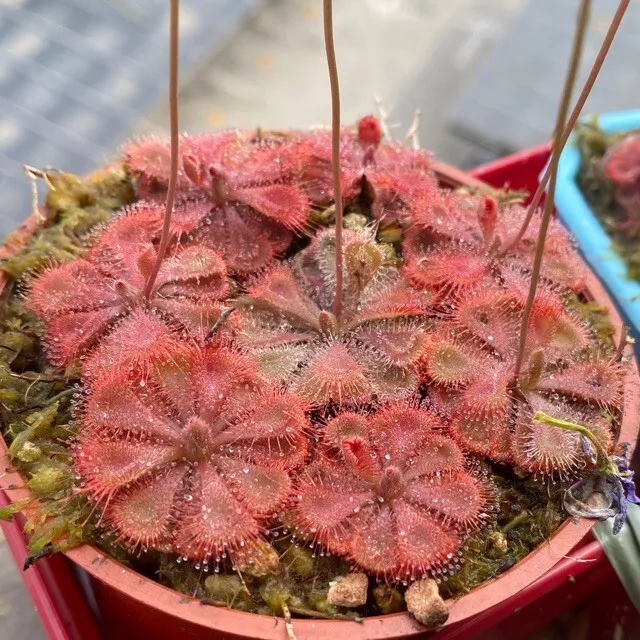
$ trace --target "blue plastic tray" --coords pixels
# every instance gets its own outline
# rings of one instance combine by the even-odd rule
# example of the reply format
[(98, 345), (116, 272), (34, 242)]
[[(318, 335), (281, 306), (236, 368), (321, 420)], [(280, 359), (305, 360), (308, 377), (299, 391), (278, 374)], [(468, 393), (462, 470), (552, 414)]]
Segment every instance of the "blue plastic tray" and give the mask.
[[(555, 203), (561, 220), (576, 238), (581, 253), (605, 286), (630, 324), (635, 328), (636, 336), (640, 329), (640, 283), (628, 278), (626, 265), (613, 247), (611, 239), (606, 233), (582, 193), (577, 182), (577, 176), (580, 164), (580, 154), (573, 137), (561, 155), (559, 166), (555, 197)], [(598, 124), (607, 133), (623, 132), (640, 128), (640, 110), (630, 110), (599, 115)]]

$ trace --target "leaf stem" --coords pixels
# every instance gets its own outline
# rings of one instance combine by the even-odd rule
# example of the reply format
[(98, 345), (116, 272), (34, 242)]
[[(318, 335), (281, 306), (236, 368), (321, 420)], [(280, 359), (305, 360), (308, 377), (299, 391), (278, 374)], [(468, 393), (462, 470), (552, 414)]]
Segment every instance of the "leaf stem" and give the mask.
[(286, 602), (282, 602), (282, 610), (284, 619), (285, 627), (286, 632), (288, 640), (297, 640), (293, 625), (292, 619), (291, 612)]
[(500, 531), (505, 534), (521, 524), (528, 521), (531, 517), (531, 512), (525, 509), (508, 522)]
[(598, 469), (610, 474), (617, 472), (599, 440), (595, 437), (591, 430), (584, 426), (579, 424), (564, 420), (555, 418), (541, 411), (536, 411), (533, 417), (533, 423), (544, 424), (579, 433), (584, 437), (588, 439), (595, 449), (597, 458), (596, 462)]
[[(568, 140), (601, 69), (628, 6), (630, 0), (621, 0), (613, 17), (600, 49), (572, 112), (563, 131), (561, 147), (564, 147)], [(539, 204), (551, 176), (552, 166), (548, 165), (529, 206), (525, 219), (518, 233), (510, 243), (503, 249), (503, 255), (520, 242)]]
[(178, 103), (178, 73), (179, 51), (179, 0), (170, 0), (170, 17), (169, 88), (169, 106), (171, 149), (171, 157), (170, 174), (165, 207), (163, 226), (156, 260), (151, 273), (146, 283), (143, 294), (143, 299), (149, 301), (162, 262), (166, 254), (170, 237), (170, 226), (176, 191), (178, 170), (179, 150)]
[(325, 48), (329, 74), (331, 93), (332, 123), (332, 159), (333, 185), (335, 205), (335, 241), (336, 263), (336, 288), (333, 306), (333, 312), (336, 318), (340, 317), (342, 306), (343, 261), (342, 257), (343, 251), (342, 244), (343, 205), (341, 189), (340, 152), (340, 99), (339, 84), (333, 33), (333, 23), (332, 0), (323, 0), (323, 7)]
[(554, 131), (554, 138), (550, 168), (550, 176), (551, 180), (540, 227), (531, 275), (530, 289), (523, 313), (519, 345), (513, 375), (513, 384), (517, 385), (524, 357), (528, 330), (537, 288), (538, 281), (544, 255), (544, 250), (548, 228), (553, 210), (558, 162), (563, 146), (563, 132), (568, 110), (582, 51), (584, 39), (589, 17), (591, 0), (581, 0), (569, 66), (567, 72)]
[(72, 377), (62, 376), (53, 376), (47, 377), (37, 373), (33, 372), (33, 377), (27, 374), (32, 372), (28, 372), (24, 374), (9, 372), (9, 376), (18, 379), (32, 382), (41, 383), (49, 383), (68, 382)]

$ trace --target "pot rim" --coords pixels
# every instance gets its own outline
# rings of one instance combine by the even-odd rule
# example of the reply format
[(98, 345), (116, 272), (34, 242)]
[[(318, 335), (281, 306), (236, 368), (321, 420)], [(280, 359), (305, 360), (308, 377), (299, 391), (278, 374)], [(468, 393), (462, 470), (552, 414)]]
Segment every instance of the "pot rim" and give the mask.
[[(149, 579), (126, 567), (95, 547), (84, 544), (64, 553), (69, 559), (96, 579), (147, 607), (170, 615), (209, 630), (254, 640), (281, 640), (284, 632), (277, 619), (267, 615), (244, 612), (222, 607), (204, 606), (198, 601)], [(508, 570), (457, 599), (446, 600), (450, 615), (445, 627), (461, 622), (506, 600), (535, 581), (567, 555), (589, 532), (594, 524), (591, 520), (575, 520), (568, 518), (549, 539)], [(296, 632), (306, 640), (325, 640), (345, 633), (345, 625), (350, 624), (348, 632), (351, 640), (388, 639), (425, 633), (425, 628), (406, 612), (364, 618), (361, 624), (335, 620), (295, 619)], [(637, 403), (631, 400), (639, 382), (635, 357), (624, 382), (624, 407), (618, 440), (635, 443), (640, 425)], [(6, 443), (0, 437), (0, 469), (6, 469), (5, 481), (11, 488), (3, 489), (13, 502), (31, 496), (23, 478), (15, 471), (11, 471)], [(620, 338), (622, 321), (606, 291), (586, 264), (586, 288), (593, 298), (608, 307), (610, 320), (614, 327), (614, 338)], [(434, 167), (442, 183), (448, 186), (485, 186), (482, 182), (444, 163), (434, 162)], [(10, 246), (0, 245), (0, 257), (16, 252), (25, 244), (40, 222), (33, 213), (18, 229)], [(0, 293), (4, 288), (7, 279), (0, 275)]]

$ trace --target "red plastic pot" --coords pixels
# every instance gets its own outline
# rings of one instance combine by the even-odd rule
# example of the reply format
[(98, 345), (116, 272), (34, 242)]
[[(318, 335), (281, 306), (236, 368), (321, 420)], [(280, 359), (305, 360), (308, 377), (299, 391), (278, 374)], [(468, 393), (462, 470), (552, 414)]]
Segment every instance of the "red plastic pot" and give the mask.
[[(56, 555), (38, 563), (22, 573), (23, 580), (40, 619), (45, 632), (50, 640), (98, 640), (102, 637), (93, 614), (81, 589), (71, 564), (63, 555)], [(22, 532), (22, 523), (18, 517), (11, 522), (1, 522), (2, 530), (17, 566), (20, 571), (28, 554), (26, 541)], [(0, 508), (10, 503), (5, 493), (0, 490)]]
[[(109, 637), (128, 639), (152, 636), (159, 640), (173, 638), (236, 640), (243, 638), (280, 640), (286, 636), (282, 621), (275, 618), (204, 606), (194, 600), (164, 587), (126, 568), (90, 545), (84, 545), (67, 553), (67, 557), (90, 575), (105, 630)], [(588, 521), (566, 521), (548, 541), (511, 569), (450, 604), (450, 617), (445, 628), (437, 633), (441, 639), (470, 638), (502, 621), (514, 622), (530, 606), (527, 619), (531, 630), (549, 620), (535, 613), (541, 594), (548, 594), (556, 609), (562, 600), (552, 591), (567, 583), (568, 575), (595, 574), (595, 569), (604, 567), (598, 546), (585, 546), (577, 553), (590, 555), (591, 562), (585, 564), (563, 559), (584, 540), (593, 524)], [(424, 634), (424, 629), (404, 613), (367, 619), (361, 624), (337, 621), (295, 620), (296, 632), (300, 640), (318, 640), (349, 635), (353, 640), (402, 638)], [(476, 171), (470, 176), (442, 164), (437, 166), (443, 183), (450, 186), (477, 185), (480, 177), (499, 187), (508, 181), (512, 188), (535, 188), (538, 173), (546, 161), (546, 148), (509, 158)], [(639, 424), (636, 404), (628, 401), (622, 421), (620, 439), (635, 443)], [(607, 295), (593, 276), (588, 279), (588, 288), (594, 298), (610, 308), (612, 321), (618, 334), (622, 324)], [(13, 501), (24, 497), (27, 491), (19, 474), (8, 472), (3, 483), (15, 485), (6, 492)], [(626, 380), (625, 397), (632, 398), (637, 384), (635, 367)], [(0, 440), (0, 470), (8, 466), (5, 444)], [(36, 222), (28, 220), (20, 233), (27, 239)], [(588, 581), (584, 579), (584, 594), (588, 593)], [(576, 593), (575, 584), (569, 588), (570, 595)], [(522, 637), (516, 631), (510, 638)], [(521, 632), (527, 626), (523, 623), (519, 625)]]
[(483, 165), (471, 171), (470, 175), (496, 188), (507, 188), (511, 190), (523, 190), (532, 195), (538, 187), (540, 174), (545, 167), (549, 158), (551, 148), (549, 143), (545, 143), (533, 148), (519, 152)]

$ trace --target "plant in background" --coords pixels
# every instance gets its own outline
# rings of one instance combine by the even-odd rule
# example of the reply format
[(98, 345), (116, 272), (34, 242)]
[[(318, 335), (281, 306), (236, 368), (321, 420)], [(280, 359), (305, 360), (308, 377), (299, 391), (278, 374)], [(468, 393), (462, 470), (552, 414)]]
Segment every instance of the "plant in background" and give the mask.
[(640, 280), (640, 253), (637, 249), (637, 241), (640, 234), (640, 195), (638, 178), (640, 162), (638, 151), (639, 134), (632, 131), (625, 135), (618, 133), (608, 134), (601, 128), (597, 119), (585, 119), (576, 127), (575, 144), (580, 154), (580, 165), (576, 179), (580, 190), (607, 234), (611, 239), (611, 246), (622, 258), (626, 264), (628, 277), (636, 281)]
[(603, 159), (603, 169), (604, 177), (616, 184), (616, 197), (619, 204), (627, 216), (627, 220), (622, 223), (624, 228), (629, 230), (636, 236), (640, 225), (640, 134), (632, 133), (613, 145), (606, 153)]

